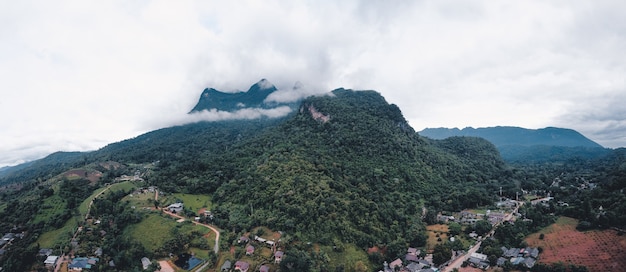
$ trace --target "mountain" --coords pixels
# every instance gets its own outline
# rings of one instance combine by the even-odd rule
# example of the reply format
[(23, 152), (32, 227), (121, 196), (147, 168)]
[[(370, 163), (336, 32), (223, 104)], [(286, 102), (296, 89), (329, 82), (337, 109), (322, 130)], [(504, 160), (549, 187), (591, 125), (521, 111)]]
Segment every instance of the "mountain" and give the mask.
[(49, 177), (57, 174), (61, 172), (65, 169), (79, 164), (84, 161), (84, 156), (89, 153), (83, 152), (55, 152), (41, 159), (25, 163), (4, 169), (0, 174), (0, 185), (11, 183), (21, 182), (43, 177)]
[[(493, 196), (487, 193), (487, 188), (495, 190), (494, 180), (505, 167), (493, 145), (482, 139), (460, 139), (440, 146), (422, 138), (410, 127), (397, 106), (388, 104), (380, 94), (374, 91), (360, 91), (337, 89), (331, 95), (310, 97), (301, 102), (297, 111), (274, 126), (247, 135), (221, 146), (219, 150), (205, 150), (197, 157), (160, 156), (160, 167), (153, 180), (156, 185), (168, 191), (211, 194), (216, 206), (213, 210), (216, 222), (224, 228), (239, 231), (255, 226), (265, 226), (297, 235), (298, 239), (328, 244), (337, 239), (364, 247), (397, 240), (416, 245), (423, 244), (422, 206), (453, 210), (490, 203)], [(466, 186), (471, 189), (456, 192), (457, 186)], [(189, 137), (205, 138), (200, 133)]]
[(208, 88), (203, 91), (196, 106), (191, 111), (191, 113), (196, 112), (215, 109), (221, 111), (233, 111), (244, 108), (261, 108), (266, 107), (264, 100), (271, 94), (278, 89), (266, 79), (263, 79), (251, 86), (247, 92), (225, 93), (212, 88)]
[(443, 139), (454, 136), (459, 137), (478, 137), (486, 139), (495, 145), (498, 149), (503, 159), (508, 162), (536, 162), (561, 161), (578, 158), (582, 158), (586, 159), (597, 158), (607, 154), (609, 150), (605, 148), (574, 130), (570, 129), (550, 127), (539, 129), (527, 129), (518, 127), (498, 126), (499, 127), (473, 128), (469, 127), (464, 129), (452, 128), (427, 128), (419, 132), (420, 135), (434, 139)]
[(510, 145), (529, 146), (543, 145), (548, 146), (581, 147), (590, 147), (594, 148), (603, 146), (587, 138), (575, 130), (562, 128), (550, 127), (539, 129), (527, 129), (518, 127), (502, 126), (496, 127), (476, 128), (468, 127), (463, 129), (453, 128), (427, 128), (419, 132), (420, 135), (435, 139), (442, 139), (454, 136), (468, 136), (485, 138), (497, 147)]
[[(118, 270), (135, 271), (142, 256), (158, 258), (188, 250), (185, 229), (190, 225), (178, 224), (169, 229), (159, 222), (159, 251), (147, 250), (128, 232), (141, 223), (151, 230), (157, 225), (150, 219), (163, 220), (151, 206), (167, 204), (180, 196), (205, 200), (213, 215), (211, 222), (221, 229), (223, 252), (228, 256), (232, 241), (246, 233), (261, 235), (268, 230), (280, 234), (287, 256), (324, 267), (318, 271), (334, 271), (354, 267), (355, 260), (347, 261), (347, 256), (368, 263), (368, 257), (361, 249), (378, 246), (384, 256), (373, 254), (369, 256), (371, 263), (376, 265), (406, 255), (406, 247), (423, 247), (427, 238), (425, 225), (437, 223), (437, 213), (492, 206), (499, 190), (505, 196), (514, 197), (521, 189), (551, 191), (557, 197), (570, 197), (567, 214), (575, 217), (582, 208), (589, 207), (583, 218), (595, 224), (622, 226), (626, 220), (623, 201), (625, 151), (615, 150), (601, 160), (532, 165), (525, 168), (514, 168), (502, 162), (501, 148), (480, 137), (454, 136), (439, 140), (423, 137), (411, 128), (397, 106), (389, 103), (378, 92), (337, 89), (326, 95), (309, 97), (301, 101), (293, 112), (285, 117), (196, 123), (160, 129), (112, 144), (93, 152), (57, 153), (11, 173), (10, 182), (24, 186), (2, 186), (0, 194), (0, 230), (6, 232), (18, 226), (26, 236), (9, 247), (1, 264), (10, 271), (30, 271), (30, 263), (42, 263), (36, 258), (40, 237), (54, 237), (64, 245), (72, 238), (70, 230), (83, 220), (79, 207), (107, 185), (121, 186), (95, 199), (92, 216), (108, 224), (93, 225), (94, 231), (79, 232), (80, 250), (89, 254), (95, 246), (103, 249), (103, 265), (114, 259)], [(164, 197), (155, 202), (151, 197), (135, 201), (125, 186), (157, 186)], [(142, 183), (119, 182), (116, 177), (141, 174)], [(596, 217), (591, 208), (601, 205), (606, 209), (606, 217)], [(595, 191), (578, 189), (581, 181), (598, 185)], [(563, 148), (595, 148), (550, 146), (548, 150)], [(551, 186), (558, 176), (562, 186)], [(195, 211), (185, 210), (187, 216), (195, 215)], [(150, 207), (135, 209), (137, 203)], [(103, 238), (98, 230), (108, 233)], [(541, 145), (517, 146), (532, 148)]]

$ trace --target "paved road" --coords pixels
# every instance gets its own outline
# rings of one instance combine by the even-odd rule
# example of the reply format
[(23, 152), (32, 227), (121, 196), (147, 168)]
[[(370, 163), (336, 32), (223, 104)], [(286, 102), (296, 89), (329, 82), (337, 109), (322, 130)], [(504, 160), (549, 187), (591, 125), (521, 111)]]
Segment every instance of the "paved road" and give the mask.
[[(465, 260), (467, 260), (471, 254), (477, 252), (481, 245), (482, 241), (480, 241), (470, 249), (467, 253), (451, 262), (449, 265), (442, 269), (443, 272), (450, 272), (455, 268), (459, 268)], [(515, 215), (518, 211), (519, 207), (520, 207), (525, 203), (520, 201), (514, 210), (510, 213), (505, 216), (504, 221), (508, 221), (514, 218)], [(496, 228), (503, 222), (498, 222), (486, 236), (484, 239), (491, 236), (495, 234)]]
[(459, 257), (450, 263), (445, 267), (441, 270), (444, 272), (448, 272), (451, 271), (455, 268), (460, 268), (463, 262), (468, 259), (471, 254), (476, 252), (480, 247), (482, 241), (479, 241), (479, 242), (469, 249), (467, 253)]

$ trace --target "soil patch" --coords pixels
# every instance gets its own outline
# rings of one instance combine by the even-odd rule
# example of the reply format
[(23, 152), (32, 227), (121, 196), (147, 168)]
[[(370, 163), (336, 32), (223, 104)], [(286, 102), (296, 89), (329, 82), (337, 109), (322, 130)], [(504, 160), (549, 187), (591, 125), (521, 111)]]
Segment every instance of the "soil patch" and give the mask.
[[(595, 230), (580, 232), (576, 230), (577, 220), (572, 218), (565, 217), (561, 217), (557, 222), (545, 228), (539, 232), (530, 235), (525, 239), (529, 246), (534, 247), (540, 247), (544, 250), (539, 256), (539, 262), (548, 264), (561, 261), (566, 264), (571, 264), (582, 265), (586, 267), (591, 271), (617, 271), (626, 267), (626, 235), (620, 235), (614, 230)], [(540, 234), (544, 234), (544, 239), (539, 239)]]

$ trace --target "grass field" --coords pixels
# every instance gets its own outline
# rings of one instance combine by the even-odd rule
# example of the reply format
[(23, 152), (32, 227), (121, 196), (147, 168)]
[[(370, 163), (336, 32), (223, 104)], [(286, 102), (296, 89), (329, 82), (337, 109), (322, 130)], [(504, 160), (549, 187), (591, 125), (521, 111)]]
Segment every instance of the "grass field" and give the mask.
[(175, 228), (178, 223), (173, 219), (168, 217), (164, 217), (157, 213), (151, 213), (139, 223), (131, 226), (125, 231), (132, 239), (138, 241), (149, 251), (155, 251), (163, 246), (164, 242), (172, 238), (171, 229)]
[(55, 230), (44, 233), (38, 237), (37, 242), (41, 248), (54, 248), (57, 243), (67, 243), (70, 239), (73, 232), (78, 225), (78, 218), (74, 217), (67, 221), (63, 227)]
[(356, 263), (360, 261), (367, 266), (370, 270), (373, 269), (373, 265), (369, 261), (366, 251), (356, 247), (355, 245), (349, 244), (344, 244), (344, 252), (335, 252), (331, 246), (322, 246), (320, 249), (327, 253), (330, 259), (331, 271), (333, 271), (337, 266), (342, 265), (345, 267), (346, 271), (353, 271)]
[[(539, 256), (539, 262), (549, 264), (549, 263), (562, 262), (566, 264), (573, 264), (586, 266), (591, 271), (620, 271), (626, 267), (626, 235), (619, 235), (615, 230), (595, 230), (580, 232), (576, 230), (577, 220), (572, 218), (564, 217), (560, 217), (555, 223), (541, 230), (540, 232), (529, 235), (525, 240), (529, 246), (536, 247), (540, 247), (544, 250)], [(544, 239), (539, 239), (540, 234), (544, 234)]]
[[(134, 240), (139, 241), (148, 251), (155, 251), (163, 246), (165, 242), (173, 237), (172, 230), (178, 228), (178, 233), (189, 233), (193, 231), (197, 231), (202, 235), (201, 239), (207, 239), (208, 244), (212, 247), (215, 243), (215, 234), (207, 228), (205, 227), (189, 223), (177, 223), (175, 219), (168, 216), (164, 216), (156, 212), (148, 214), (140, 223), (132, 225), (125, 231), (125, 235), (129, 235)], [(206, 251), (201, 256), (206, 256)], [(195, 250), (202, 251), (200, 249)]]
[[(448, 240), (448, 232), (449, 230), (447, 225), (443, 224), (437, 224), (435, 225), (430, 225), (426, 227), (427, 229), (428, 236), (427, 243), (427, 251), (432, 251), (437, 244), (442, 243)], [(438, 241), (439, 238), (441, 238), (441, 241)], [(439, 237), (436, 236), (439, 235)]]
[(178, 200), (183, 202), (185, 208), (197, 213), (201, 208), (205, 208), (209, 210), (211, 209), (212, 205), (211, 201), (211, 197), (207, 195), (200, 195), (190, 194), (176, 193), (168, 196), (165, 202), (161, 202), (164, 204), (169, 204), (177, 202)]
[(151, 193), (147, 192), (149, 193), (143, 193), (135, 194), (137, 193), (130, 194), (122, 199), (121, 201), (123, 202), (128, 201), (130, 206), (133, 206), (139, 209), (140, 208), (145, 207), (150, 208), (154, 208), (154, 201), (155, 193)]

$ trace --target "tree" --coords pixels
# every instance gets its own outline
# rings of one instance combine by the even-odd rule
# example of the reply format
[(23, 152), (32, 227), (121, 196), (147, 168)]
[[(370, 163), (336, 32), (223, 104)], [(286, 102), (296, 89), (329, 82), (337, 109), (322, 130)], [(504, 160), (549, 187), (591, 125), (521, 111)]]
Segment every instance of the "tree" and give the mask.
[(369, 271), (368, 267), (361, 261), (357, 261), (355, 264), (354, 271), (357, 272), (365, 272)]
[(450, 260), (452, 256), (452, 251), (447, 242), (443, 244), (438, 244), (434, 247), (433, 254), (433, 263), (438, 266)]
[(451, 236), (455, 236), (461, 233), (462, 229), (462, 227), (459, 223), (455, 222), (452, 222), (448, 224), (449, 234)]
[(483, 236), (489, 232), (492, 228), (492, 226), (490, 222), (486, 220), (480, 220), (476, 222), (474, 226), (474, 229), (478, 235)]
[(306, 272), (310, 271), (310, 266), (311, 268), (312, 261), (309, 255), (304, 251), (295, 249), (289, 251), (285, 253), (285, 257), (280, 263), (281, 271), (299, 271)]

